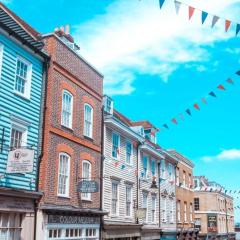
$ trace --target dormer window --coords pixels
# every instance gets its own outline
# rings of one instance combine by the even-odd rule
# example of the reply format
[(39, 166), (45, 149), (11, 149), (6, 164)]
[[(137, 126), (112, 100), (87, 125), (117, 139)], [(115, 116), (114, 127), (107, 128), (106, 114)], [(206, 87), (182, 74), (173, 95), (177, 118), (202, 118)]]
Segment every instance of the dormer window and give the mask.
[(146, 129), (144, 130), (145, 136), (145, 138), (154, 143), (156, 143), (156, 140), (155, 133), (154, 133), (152, 128), (148, 129)]

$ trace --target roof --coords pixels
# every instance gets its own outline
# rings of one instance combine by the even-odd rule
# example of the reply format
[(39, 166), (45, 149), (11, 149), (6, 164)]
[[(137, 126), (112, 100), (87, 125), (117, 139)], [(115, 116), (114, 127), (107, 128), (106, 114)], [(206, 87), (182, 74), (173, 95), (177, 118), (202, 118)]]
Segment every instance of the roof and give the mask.
[(143, 120), (141, 121), (131, 122), (131, 125), (134, 126), (143, 126), (145, 130), (146, 129), (153, 128), (158, 131), (158, 128), (157, 128), (151, 123), (147, 120)]
[(126, 125), (130, 127), (131, 125), (132, 127), (131, 123), (130, 119), (129, 119), (122, 114), (116, 110), (114, 109), (113, 113), (114, 117), (118, 118), (118, 119)]
[(43, 41), (41, 39), (41, 34), (39, 33), (35, 30), (28, 24), (9, 9), (4, 4), (0, 3), (0, 27), (6, 31), (11, 35), (12, 35), (21, 42), (36, 52), (37, 52), (45, 57), (48, 56), (41, 51), (43, 49), (44, 45)]
[(194, 163), (190, 160), (178, 152), (174, 149), (170, 149), (172, 150), (167, 150), (168, 153), (172, 155), (178, 160), (180, 161), (178, 162), (182, 162), (193, 168), (194, 167)]

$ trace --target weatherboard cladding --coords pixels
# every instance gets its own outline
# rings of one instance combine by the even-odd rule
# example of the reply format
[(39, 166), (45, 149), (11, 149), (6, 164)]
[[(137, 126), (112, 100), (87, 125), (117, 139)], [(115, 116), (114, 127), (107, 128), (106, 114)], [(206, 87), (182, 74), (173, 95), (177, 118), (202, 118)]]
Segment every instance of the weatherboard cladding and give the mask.
[[(34, 146), (33, 148), (37, 150), (38, 143), (39, 125), (41, 100), (42, 78), (43, 65), (40, 60), (0, 33), (0, 43), (3, 47), (3, 53), (0, 83), (0, 130), (5, 127), (5, 143), (8, 147), (10, 144), (11, 120), (11, 115), (29, 123), (27, 138), (27, 142), (29, 146)], [(14, 94), (15, 75), (16, 67), (16, 61), (18, 56), (21, 56), (32, 64), (31, 92), (29, 100)], [(24, 174), (7, 174), (6, 178), (1, 179), (1, 186), (15, 188), (30, 190), (35, 190), (35, 184), (34, 180), (30, 185), (30, 179), (35, 180), (36, 176), (36, 170), (37, 152), (35, 151), (34, 173)], [(4, 173), (6, 171), (7, 157), (8, 152), (5, 148), (2, 155), (0, 153), (0, 173)]]

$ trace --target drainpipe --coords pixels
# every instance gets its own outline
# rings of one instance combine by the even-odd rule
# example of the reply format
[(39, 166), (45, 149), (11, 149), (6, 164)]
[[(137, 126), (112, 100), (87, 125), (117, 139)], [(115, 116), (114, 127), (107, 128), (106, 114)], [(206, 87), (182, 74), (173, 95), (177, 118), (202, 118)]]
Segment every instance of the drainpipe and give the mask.
[[(140, 193), (139, 189), (140, 191), (139, 187), (140, 189), (139, 174), (139, 166), (140, 152), (140, 148), (142, 144), (139, 141), (137, 148), (137, 172), (136, 177), (137, 187), (136, 202), (136, 208), (138, 211), (139, 207), (139, 191)], [(139, 218), (137, 218), (136, 221), (137, 224), (139, 224)]]
[[(105, 138), (104, 129), (104, 107), (102, 103), (102, 107), (101, 111), (102, 115), (101, 124), (101, 153), (100, 170), (100, 209), (102, 212), (103, 208), (103, 175), (104, 159), (105, 159), (104, 154), (104, 136)], [(100, 233), (99, 239), (102, 239), (102, 235), (104, 222), (104, 217), (105, 216), (101, 215), (100, 220), (100, 228), (99, 235)]]
[[(43, 154), (44, 139), (45, 125), (46, 105), (46, 100), (47, 96), (46, 92), (47, 90), (48, 74), (49, 64), (50, 58), (46, 58), (43, 64), (44, 73), (43, 71), (43, 78), (44, 82), (41, 97), (41, 99), (44, 100), (42, 105), (41, 116), (41, 120), (39, 124), (39, 129), (41, 128), (41, 152), (37, 159), (36, 181), (35, 180), (36, 192), (40, 191), (39, 190), (40, 164), (42, 160)], [(34, 240), (36, 240), (37, 223), (37, 219), (38, 205), (39, 201), (37, 200), (35, 200), (34, 205)], [(40, 149), (36, 150), (39, 151), (39, 150)]]

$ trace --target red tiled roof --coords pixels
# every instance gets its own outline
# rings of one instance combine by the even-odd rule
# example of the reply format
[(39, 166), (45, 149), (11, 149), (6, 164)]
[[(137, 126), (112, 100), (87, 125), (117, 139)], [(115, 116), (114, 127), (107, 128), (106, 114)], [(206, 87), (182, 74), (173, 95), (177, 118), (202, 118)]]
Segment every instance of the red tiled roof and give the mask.
[(114, 115), (121, 121), (128, 126), (131, 126), (131, 122), (130, 119), (129, 119), (122, 114), (116, 110), (114, 108)]
[(154, 128), (156, 130), (158, 130), (158, 128), (157, 128), (147, 120), (145, 120), (141, 121), (131, 122), (131, 125), (134, 126), (142, 126), (145, 128), (143, 129)]
[(0, 7), (6, 12), (17, 22), (18, 22), (19, 25), (33, 37), (36, 39), (38, 39), (39, 38), (41, 34), (34, 29), (22, 19), (13, 12), (2, 3), (0, 1)]

